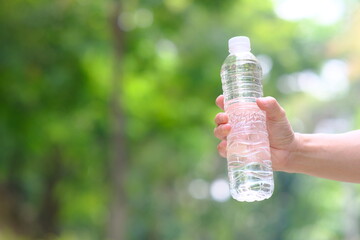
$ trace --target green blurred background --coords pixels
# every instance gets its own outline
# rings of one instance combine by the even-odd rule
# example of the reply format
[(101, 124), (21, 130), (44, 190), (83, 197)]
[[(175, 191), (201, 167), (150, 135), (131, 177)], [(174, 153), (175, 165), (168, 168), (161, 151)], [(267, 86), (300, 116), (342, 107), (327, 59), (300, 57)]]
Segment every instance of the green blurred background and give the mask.
[(226, 160), (218, 156), (216, 149), (218, 141), (213, 135), (214, 117), (219, 110), (215, 105), (215, 99), (221, 92), (220, 67), (227, 54), (227, 39), (237, 35), (245, 35), (251, 38), (253, 52), (260, 60), (264, 70), (264, 94), (276, 97), (286, 110), (295, 131), (336, 133), (360, 128), (360, 6), (358, 1), (344, 0), (224, 0), (220, 1), (202, 0), (52, 0), (6, 0), (0, 6), (0, 240), (55, 239), (59, 240), (94, 239), (148, 239), (211, 240), (228, 239), (297, 240), (312, 239), (317, 240), (360, 239), (360, 189), (358, 185), (336, 182), (297, 174), (275, 173), (275, 193), (269, 200), (253, 203), (240, 203), (228, 197)]

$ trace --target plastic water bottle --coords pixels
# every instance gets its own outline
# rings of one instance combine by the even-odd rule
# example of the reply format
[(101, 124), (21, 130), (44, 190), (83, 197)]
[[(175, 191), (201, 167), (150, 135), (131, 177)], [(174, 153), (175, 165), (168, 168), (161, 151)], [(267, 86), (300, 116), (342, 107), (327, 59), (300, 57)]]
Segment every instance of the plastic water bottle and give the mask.
[(267, 199), (272, 195), (274, 188), (273, 173), (271, 163), (268, 135), (266, 124), (266, 117), (265, 112), (258, 108), (255, 99), (263, 96), (262, 86), (261, 82), (262, 78), (262, 71), (261, 66), (256, 58), (250, 51), (250, 40), (246, 37), (234, 37), (229, 40), (229, 50), (230, 54), (225, 60), (222, 66), (221, 71), (222, 86), (224, 95), (225, 111), (229, 117), (229, 122), (232, 127), (230, 133), (227, 138), (227, 151), (228, 171), (230, 190), (232, 197), (239, 201), (253, 202)]

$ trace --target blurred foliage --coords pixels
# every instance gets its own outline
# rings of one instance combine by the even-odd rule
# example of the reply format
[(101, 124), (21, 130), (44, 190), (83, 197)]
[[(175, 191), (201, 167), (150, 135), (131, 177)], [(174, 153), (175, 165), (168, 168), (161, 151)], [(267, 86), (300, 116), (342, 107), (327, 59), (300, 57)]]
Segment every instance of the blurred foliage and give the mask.
[[(319, 25), (311, 21), (291, 22), (279, 18), (274, 11), (274, 2), (269, 0), (212, 1), (208, 0), (145, 0), (123, 1), (118, 21), (122, 36), (123, 52), (120, 62), (115, 61), (110, 21), (115, 1), (66, 0), (46, 1), (4, 1), (0, 9), (0, 203), (0, 239), (106, 239), (110, 200), (115, 193), (110, 189), (109, 167), (112, 121), (109, 113), (114, 69), (122, 69), (118, 77), (120, 109), (125, 117), (123, 126), (128, 154), (123, 185), (125, 190), (127, 215), (125, 239), (346, 239), (346, 229), (342, 221), (348, 217), (342, 213), (346, 206), (347, 196), (354, 196), (353, 207), (360, 203), (359, 187), (304, 176), (276, 173), (276, 191), (271, 199), (257, 203), (241, 203), (231, 200), (220, 202), (213, 200), (208, 190), (215, 179), (226, 179), (226, 162), (217, 155), (216, 148), (217, 141), (213, 136), (213, 119), (218, 110), (213, 102), (221, 92), (219, 73), (220, 67), (227, 54), (227, 40), (234, 35), (246, 35), (251, 38), (253, 52), (271, 59), (271, 72), (264, 77), (264, 93), (279, 98), (296, 130), (314, 132), (317, 123), (329, 118), (349, 118), (351, 128), (360, 127), (360, 111), (357, 107), (360, 75), (353, 75), (347, 92), (326, 102), (304, 91), (286, 92), (279, 85), (283, 76), (308, 69), (318, 73), (327, 59), (349, 57), (351, 43), (340, 45), (334, 36), (352, 36), (356, 31), (352, 30), (347, 33), (338, 33), (345, 20), (330, 26)], [(196, 199), (188, 191), (190, 184), (197, 179), (204, 180), (204, 198)], [(351, 55), (350, 61), (359, 59)]]

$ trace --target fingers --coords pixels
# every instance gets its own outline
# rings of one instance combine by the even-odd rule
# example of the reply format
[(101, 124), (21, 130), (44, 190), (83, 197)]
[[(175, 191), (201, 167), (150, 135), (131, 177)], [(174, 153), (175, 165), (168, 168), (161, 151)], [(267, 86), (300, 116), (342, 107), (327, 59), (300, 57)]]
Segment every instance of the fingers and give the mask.
[(275, 98), (271, 97), (265, 97), (263, 98), (259, 98), (257, 99), (257, 103), (260, 109), (264, 110), (266, 113), (267, 119), (271, 121), (281, 121), (287, 118), (286, 117), (285, 111), (279, 104)]
[(215, 118), (215, 122), (217, 125), (218, 126), (222, 124), (224, 124), (228, 123), (229, 119), (228, 120), (228, 115), (224, 113), (218, 113)]
[(214, 133), (215, 137), (216, 137), (221, 140), (225, 140), (230, 132), (231, 128), (230, 124), (222, 124), (218, 126), (214, 129)]
[[(214, 135), (222, 141), (218, 144), (217, 149), (219, 153), (222, 157), (226, 158), (227, 150), (226, 152), (227, 147), (227, 143), (226, 139), (229, 133), (230, 133), (231, 127), (228, 123), (229, 120), (227, 114), (223, 113), (218, 113), (215, 118), (215, 122), (217, 126), (214, 130)], [(221, 95), (216, 98), (216, 105), (221, 109), (224, 111), (224, 97), (225, 96)]]
[(224, 110), (224, 96), (223, 95), (219, 95), (216, 99), (216, 105), (223, 110)]
[(228, 141), (224, 140), (222, 141), (218, 144), (217, 149), (219, 153), (222, 157), (226, 158), (227, 154), (227, 149), (226, 151), (227, 146), (227, 142)]

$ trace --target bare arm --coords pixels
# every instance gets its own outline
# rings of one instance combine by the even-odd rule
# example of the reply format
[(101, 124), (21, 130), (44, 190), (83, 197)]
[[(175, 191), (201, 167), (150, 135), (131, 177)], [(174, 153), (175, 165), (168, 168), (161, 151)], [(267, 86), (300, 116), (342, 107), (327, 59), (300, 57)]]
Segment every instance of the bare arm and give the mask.
[(339, 134), (298, 134), (298, 149), (292, 153), (288, 162), (288, 171), (293, 172), (302, 173), (318, 177), (326, 178), (341, 181), (360, 183), (360, 130)]
[[(267, 125), (269, 136), (272, 162), (274, 170), (295, 173), (300, 173), (334, 180), (360, 183), (360, 130), (341, 134), (306, 134), (294, 133), (287, 118), (284, 110), (273, 97), (257, 99), (258, 106), (267, 113)], [(228, 119), (226, 113), (220, 113), (214, 118), (217, 125), (214, 131), (215, 136), (221, 140), (218, 149), (219, 153), (224, 157), (226, 156), (226, 138), (232, 128), (228, 123)], [(216, 101), (218, 106), (223, 110), (223, 96), (219, 96)]]

